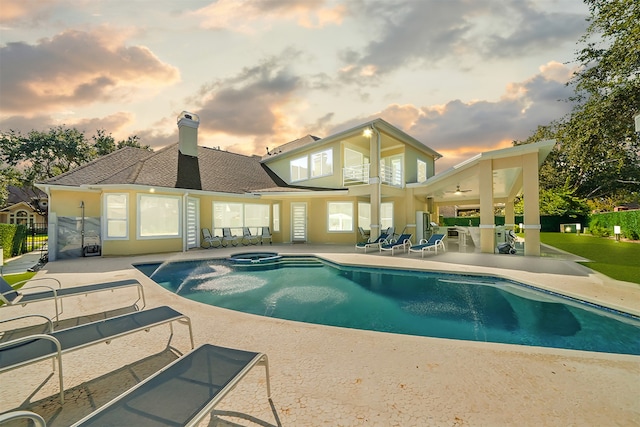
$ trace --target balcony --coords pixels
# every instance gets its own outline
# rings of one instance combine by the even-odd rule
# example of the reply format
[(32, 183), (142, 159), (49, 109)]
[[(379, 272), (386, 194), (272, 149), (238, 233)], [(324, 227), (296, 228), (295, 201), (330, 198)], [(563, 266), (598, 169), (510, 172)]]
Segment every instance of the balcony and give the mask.
[[(369, 164), (362, 164), (343, 168), (343, 186), (369, 184)], [(386, 167), (382, 164), (381, 169), (381, 181), (383, 184), (403, 188), (402, 169), (398, 167)]]

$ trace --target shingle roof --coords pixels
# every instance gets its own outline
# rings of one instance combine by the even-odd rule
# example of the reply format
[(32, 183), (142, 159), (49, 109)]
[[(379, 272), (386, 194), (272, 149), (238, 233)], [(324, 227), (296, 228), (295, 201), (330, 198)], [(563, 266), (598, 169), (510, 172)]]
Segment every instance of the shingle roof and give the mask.
[(193, 188), (199, 181), (202, 190), (214, 192), (241, 193), (286, 186), (283, 181), (275, 179), (260, 163), (259, 158), (247, 156), (205, 147), (198, 147), (197, 167), (182, 168), (180, 180), (178, 177), (178, 163), (188, 166), (189, 162), (179, 162), (178, 144), (173, 144), (154, 153), (141, 149), (126, 147), (66, 173), (45, 181), (44, 184), (64, 185), (71, 186), (109, 184), (127, 184), (174, 188)]

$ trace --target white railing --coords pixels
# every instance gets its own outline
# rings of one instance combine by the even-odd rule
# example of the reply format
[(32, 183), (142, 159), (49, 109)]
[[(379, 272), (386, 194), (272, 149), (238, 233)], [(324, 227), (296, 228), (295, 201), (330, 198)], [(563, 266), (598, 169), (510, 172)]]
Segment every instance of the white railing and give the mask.
[[(343, 186), (369, 183), (369, 164), (363, 164), (343, 168)], [(402, 174), (402, 170), (398, 168), (387, 167), (381, 166), (380, 173), (381, 171), (381, 182), (384, 184), (399, 187), (403, 187)]]
[(343, 186), (346, 186), (356, 184), (365, 184), (369, 182), (369, 164), (360, 164), (362, 165), (357, 165), (343, 168)]

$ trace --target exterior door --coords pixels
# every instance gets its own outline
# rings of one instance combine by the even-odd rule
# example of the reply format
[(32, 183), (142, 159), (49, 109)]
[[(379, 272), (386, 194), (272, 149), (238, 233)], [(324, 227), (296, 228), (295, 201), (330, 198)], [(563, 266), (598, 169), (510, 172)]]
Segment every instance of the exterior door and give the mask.
[(199, 231), (199, 199), (195, 198), (187, 197), (186, 220), (186, 233), (187, 249), (198, 247), (200, 238)]
[(292, 242), (306, 242), (307, 238), (307, 203), (291, 203), (292, 225)]

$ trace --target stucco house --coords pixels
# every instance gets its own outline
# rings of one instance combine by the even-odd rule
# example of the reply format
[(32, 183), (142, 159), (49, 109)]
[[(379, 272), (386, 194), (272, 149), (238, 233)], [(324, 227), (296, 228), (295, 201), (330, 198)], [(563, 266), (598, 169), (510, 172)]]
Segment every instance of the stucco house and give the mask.
[(43, 213), (47, 211), (48, 200), (46, 194), (38, 188), (25, 187), (21, 187), (9, 185), (7, 188), (8, 195), (7, 200), (4, 206), (0, 208), (0, 223), (11, 224), (22, 224), (26, 225), (43, 224), (47, 222)]
[[(434, 175), (436, 161), (442, 155), (380, 118), (323, 138), (309, 135), (268, 150), (264, 156), (248, 156), (198, 145), (199, 116), (184, 111), (178, 118), (179, 141), (156, 152), (127, 147), (37, 185), (49, 196), (49, 235), (52, 261), (62, 253), (68, 241), (64, 236), (88, 227), (100, 236), (102, 255), (125, 255), (183, 251), (200, 246), (201, 228), (208, 228), (220, 236), (223, 226), (241, 233), (241, 227), (271, 227), (273, 242), (290, 243), (352, 244), (358, 240), (358, 226), (369, 229), (373, 237), (390, 225), (401, 231), (405, 227), (418, 239), (427, 224), (420, 223), (424, 211), (436, 218), (439, 206), (464, 202), (477, 203), (491, 214), (480, 217), (484, 252), (493, 252), (493, 203), (511, 203), (511, 218), (514, 198), (523, 191), (536, 196), (525, 198), (525, 236), (531, 244), (525, 246), (525, 254), (539, 256), (538, 168), (553, 146), (553, 140), (483, 154), (441, 174)], [(460, 194), (450, 191), (458, 185), (470, 190)]]

